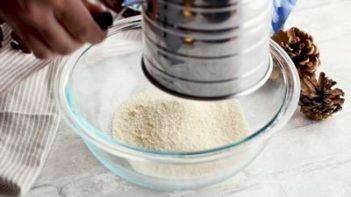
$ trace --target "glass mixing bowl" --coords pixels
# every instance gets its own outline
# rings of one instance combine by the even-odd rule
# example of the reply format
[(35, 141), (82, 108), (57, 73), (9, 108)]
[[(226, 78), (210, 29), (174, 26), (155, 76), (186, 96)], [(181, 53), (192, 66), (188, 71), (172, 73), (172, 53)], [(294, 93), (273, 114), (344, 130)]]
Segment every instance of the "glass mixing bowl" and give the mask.
[(98, 160), (111, 171), (129, 181), (147, 187), (160, 190), (179, 190), (199, 188), (217, 183), (231, 177), (249, 164), (263, 149), (268, 139), (290, 119), (297, 106), (300, 89), (298, 75), (293, 64), (289, 58), (277, 44), (271, 41), (271, 53), (274, 63), (274, 68), (271, 76), (267, 82), (256, 91), (246, 96), (234, 98), (240, 103), (250, 128), (249, 135), (244, 138), (222, 147), (194, 152), (164, 152), (139, 148), (111, 138), (112, 121), (115, 110), (125, 101), (133, 95), (148, 90), (157, 89), (144, 77), (141, 67), (141, 59), (143, 48), (142, 23), (141, 16), (121, 20), (110, 30), (109, 37), (101, 44), (85, 48), (71, 56), (64, 65), (60, 67), (56, 77), (55, 86), (55, 98), (64, 119), (81, 137), (89, 149)]

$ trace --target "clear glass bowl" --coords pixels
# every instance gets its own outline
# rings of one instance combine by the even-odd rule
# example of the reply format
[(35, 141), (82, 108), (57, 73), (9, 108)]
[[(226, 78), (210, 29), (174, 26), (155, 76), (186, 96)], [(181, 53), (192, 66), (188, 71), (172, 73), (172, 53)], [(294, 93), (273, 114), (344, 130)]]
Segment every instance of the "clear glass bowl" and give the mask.
[(116, 140), (111, 137), (111, 124), (115, 110), (128, 98), (143, 91), (156, 88), (147, 81), (143, 74), (140, 63), (143, 49), (142, 34), (142, 23), (140, 15), (119, 21), (110, 31), (109, 37), (101, 44), (85, 48), (70, 57), (64, 66), (60, 67), (55, 82), (55, 95), (56, 101), (65, 121), (80, 135), (90, 150), (101, 163), (113, 172), (131, 182), (147, 187), (160, 190), (179, 190), (199, 188), (217, 183), (231, 177), (249, 164), (263, 149), (268, 139), (290, 119), (297, 106), (300, 89), (298, 75), (293, 64), (289, 58), (279, 46), (271, 41), (271, 53), (274, 63), (274, 67), (271, 77), (261, 88), (247, 96), (235, 98), (241, 105), (250, 128), (250, 132), (248, 136), (225, 146), (212, 149), (194, 152), (163, 152), (139, 148)]

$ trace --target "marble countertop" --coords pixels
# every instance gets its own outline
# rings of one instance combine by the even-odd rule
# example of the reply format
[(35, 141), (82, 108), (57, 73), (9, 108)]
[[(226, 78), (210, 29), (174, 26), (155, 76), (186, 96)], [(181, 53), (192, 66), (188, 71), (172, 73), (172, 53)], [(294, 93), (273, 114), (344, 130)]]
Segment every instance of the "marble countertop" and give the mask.
[(338, 86), (342, 87), (346, 93), (346, 101), (344, 110), (327, 121), (319, 122), (307, 121), (298, 110), (286, 127), (272, 139), (264, 151), (250, 166), (233, 178), (221, 184), (195, 191), (164, 193), (148, 190), (131, 184), (112, 174), (99, 164), (86, 148), (82, 140), (69, 128), (62, 122), (53, 148), (41, 175), (31, 190), (26, 196), (31, 197), (178, 197), (246, 197), (254, 196), (289, 197), (299, 196), (304, 197), (351, 197), (351, 107), (350, 103), (351, 77), (351, 61), (349, 54), (351, 50), (351, 0), (299, 0), (298, 4), (286, 27), (296, 26), (311, 33), (320, 47), (322, 63), (320, 71), (325, 71), (327, 75), (339, 82)]

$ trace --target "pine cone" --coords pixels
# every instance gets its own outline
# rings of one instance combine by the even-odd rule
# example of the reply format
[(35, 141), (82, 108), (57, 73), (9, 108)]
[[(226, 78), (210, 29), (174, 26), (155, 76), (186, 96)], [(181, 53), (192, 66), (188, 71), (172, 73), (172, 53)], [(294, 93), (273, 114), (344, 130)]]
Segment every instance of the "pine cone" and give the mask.
[(308, 75), (309, 76), (313, 76), (320, 64), (320, 58), (319, 60), (320, 55), (319, 50), (315, 44), (312, 36), (306, 33), (295, 27), (293, 27), (286, 31), (280, 31), (271, 38), (276, 42), (286, 51), (293, 61), (299, 72), (300, 76)]
[(301, 111), (309, 118), (315, 120), (322, 120), (326, 119), (335, 113), (341, 110), (344, 103), (344, 93), (341, 89), (337, 88), (331, 88), (337, 83), (332, 80), (327, 78), (323, 72), (319, 76), (318, 82), (315, 76), (309, 77), (311, 76), (306, 76), (301, 79), (301, 94), (299, 104), (301, 107)]

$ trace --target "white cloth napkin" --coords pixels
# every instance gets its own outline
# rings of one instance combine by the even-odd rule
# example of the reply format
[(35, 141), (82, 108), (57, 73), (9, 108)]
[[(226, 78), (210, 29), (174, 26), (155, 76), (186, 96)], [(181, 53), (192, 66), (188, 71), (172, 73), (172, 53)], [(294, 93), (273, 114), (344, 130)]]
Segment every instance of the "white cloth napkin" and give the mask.
[(36, 59), (31, 55), (23, 54), (20, 52), (12, 50), (9, 45), (10, 35), (10, 29), (5, 25), (2, 26), (5, 37), (4, 47), (0, 49), (0, 196), (20, 196), (27, 192), (37, 177), (42, 168), (54, 139), (59, 124), (60, 118), (54, 104), (52, 92), (52, 82), (58, 63), (62, 60), (58, 59), (51, 61), (41, 61)]

